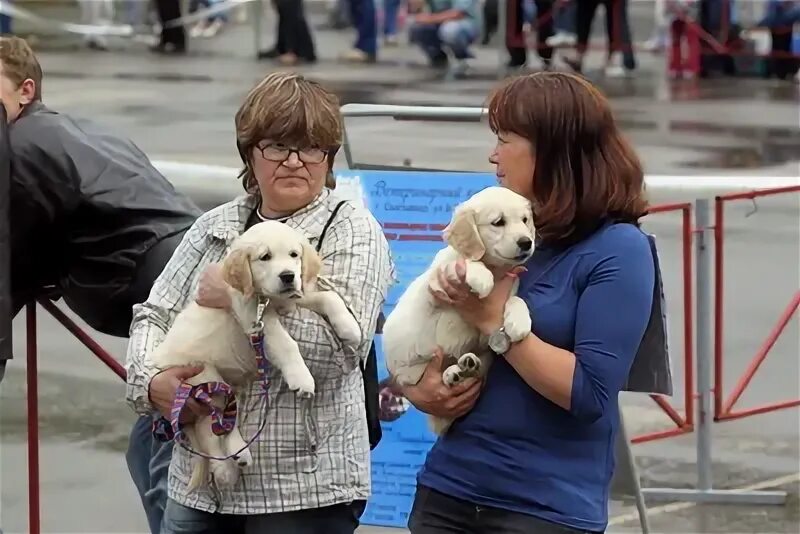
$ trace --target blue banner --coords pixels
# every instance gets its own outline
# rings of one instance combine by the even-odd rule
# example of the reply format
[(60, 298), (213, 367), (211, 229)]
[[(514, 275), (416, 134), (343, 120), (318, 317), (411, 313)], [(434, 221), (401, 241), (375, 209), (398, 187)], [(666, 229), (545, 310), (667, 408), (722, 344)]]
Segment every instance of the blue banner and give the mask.
[[(443, 248), (442, 230), (449, 223), (454, 207), (484, 188), (497, 183), (495, 175), (486, 173), (472, 173), (384, 171), (342, 171), (337, 173), (337, 194), (362, 204), (370, 210), (383, 227), (397, 270), (398, 282), (390, 291), (384, 312), (387, 316), (408, 285), (429, 266), (437, 252)], [(372, 496), (362, 519), (363, 524), (399, 527), (405, 527), (412, 504), (416, 485), (416, 475), (436, 437), (428, 430), (426, 417), (403, 400), (381, 392), (382, 413), (388, 414), (382, 424), (383, 439), (372, 455)], [(378, 358), (379, 379), (383, 381), (387, 377), (380, 338), (376, 342)]]

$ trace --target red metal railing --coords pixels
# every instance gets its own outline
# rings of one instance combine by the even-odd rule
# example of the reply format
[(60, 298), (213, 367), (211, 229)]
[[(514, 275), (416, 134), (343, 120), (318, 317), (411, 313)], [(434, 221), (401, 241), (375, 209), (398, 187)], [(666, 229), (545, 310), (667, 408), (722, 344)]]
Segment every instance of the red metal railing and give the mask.
[[(29, 534), (41, 534), (40, 515), (39, 459), (38, 364), (37, 327), (37, 303), (33, 302), (26, 306), (27, 390), (27, 430), (29, 517)], [(124, 381), (126, 377), (126, 373), (123, 367), (104, 349), (50, 300), (40, 299), (38, 303)]]
[(648, 215), (660, 213), (681, 211), (682, 276), (683, 308), (684, 315), (683, 328), (685, 380), (683, 391), (684, 403), (684, 414), (681, 414), (664, 396), (650, 395), (657, 404), (675, 424), (674, 428), (637, 435), (632, 438), (631, 443), (641, 443), (665, 438), (692, 432), (694, 428), (694, 346), (693, 323), (692, 248), (693, 243), (692, 206), (689, 202), (655, 206), (650, 209)]
[(724, 242), (725, 237), (724, 222), (724, 203), (743, 199), (751, 200), (761, 197), (800, 192), (800, 186), (783, 187), (717, 196), (715, 200), (715, 221), (714, 225), (715, 247), (714, 358), (714, 421), (721, 421), (742, 418), (788, 408), (800, 406), (800, 399), (785, 400), (735, 412), (733, 408), (753, 378), (758, 369), (800, 305), (800, 288), (796, 291), (766, 339), (762, 344), (735, 386), (729, 397), (725, 400), (723, 383), (724, 361)]

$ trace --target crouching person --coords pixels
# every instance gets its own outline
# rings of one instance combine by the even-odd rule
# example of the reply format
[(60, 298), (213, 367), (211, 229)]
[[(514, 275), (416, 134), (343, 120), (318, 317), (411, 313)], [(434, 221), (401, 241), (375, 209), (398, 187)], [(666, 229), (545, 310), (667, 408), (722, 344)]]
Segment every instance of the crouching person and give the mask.
[(469, 49), (481, 32), (478, 15), (479, 4), (476, 0), (411, 0), (409, 9), (415, 14), (409, 30), (411, 42), (421, 47), (434, 67), (448, 66), (449, 54), (453, 56), (462, 70), (466, 68), (466, 60), (473, 57)]

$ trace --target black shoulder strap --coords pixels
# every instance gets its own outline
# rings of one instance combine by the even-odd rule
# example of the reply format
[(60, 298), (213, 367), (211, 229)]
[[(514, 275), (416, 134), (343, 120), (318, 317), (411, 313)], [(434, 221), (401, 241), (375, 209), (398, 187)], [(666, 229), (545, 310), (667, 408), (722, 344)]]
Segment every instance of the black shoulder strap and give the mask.
[(332, 211), (330, 216), (326, 222), (318, 239), (316, 244), (316, 248), (317, 252), (320, 252), (322, 244), (324, 240), (326, 233), (336, 216), (338, 212), (342, 205), (347, 201), (343, 200), (336, 205)]

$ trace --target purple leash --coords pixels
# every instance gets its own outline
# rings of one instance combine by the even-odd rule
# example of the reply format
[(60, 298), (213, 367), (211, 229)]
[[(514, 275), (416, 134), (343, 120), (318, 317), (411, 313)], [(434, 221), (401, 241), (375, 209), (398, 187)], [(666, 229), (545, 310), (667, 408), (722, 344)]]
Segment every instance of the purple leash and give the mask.
[[(188, 400), (192, 398), (210, 408), (212, 420), (212, 432), (218, 436), (230, 433), (234, 428), (237, 417), (237, 403), (235, 394), (229, 385), (223, 382), (207, 382), (193, 386), (184, 382), (178, 386), (170, 414), (170, 421), (162, 416), (153, 422), (153, 436), (161, 442), (174, 441), (191, 453), (209, 459), (223, 461), (236, 458), (254, 442), (264, 429), (266, 421), (265, 417), (256, 433), (237, 452), (225, 457), (212, 456), (192, 449), (187, 443), (180, 417), (186, 407)], [(262, 386), (265, 403), (264, 414), (268, 408), (269, 366), (265, 351), (263, 315), (269, 302), (267, 298), (259, 296), (256, 318), (251, 329), (247, 333), (250, 343), (256, 354), (257, 374)], [(212, 403), (212, 397), (219, 394), (224, 395), (225, 401), (224, 408), (220, 409)]]

